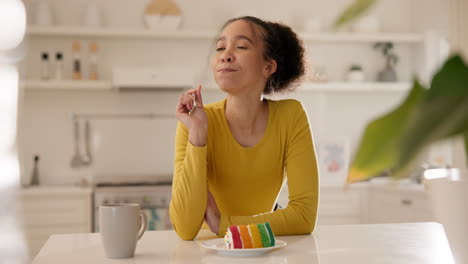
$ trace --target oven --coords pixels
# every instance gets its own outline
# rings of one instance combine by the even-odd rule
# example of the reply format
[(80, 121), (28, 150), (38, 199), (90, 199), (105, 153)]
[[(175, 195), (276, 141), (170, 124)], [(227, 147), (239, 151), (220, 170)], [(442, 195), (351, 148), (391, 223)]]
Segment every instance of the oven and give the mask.
[(99, 206), (114, 203), (135, 203), (139, 204), (142, 211), (146, 214), (148, 222), (147, 230), (165, 230), (172, 229), (172, 226), (169, 215), (169, 205), (171, 198), (171, 184), (150, 184), (146, 183), (134, 184), (100, 184), (95, 187), (94, 197), (93, 228), (94, 232), (99, 232)]

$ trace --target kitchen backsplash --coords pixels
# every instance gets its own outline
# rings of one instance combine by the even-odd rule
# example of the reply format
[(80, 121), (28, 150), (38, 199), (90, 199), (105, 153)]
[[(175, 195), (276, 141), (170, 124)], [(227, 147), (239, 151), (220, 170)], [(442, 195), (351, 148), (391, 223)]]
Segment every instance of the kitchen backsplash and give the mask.
[[(19, 146), (22, 169), (22, 180), (24, 184), (29, 181), (34, 155), (38, 154), (40, 158), (39, 166), (42, 184), (53, 184), (76, 183), (83, 176), (90, 174), (116, 174), (138, 173), (147, 174), (152, 171), (156, 174), (172, 173), (173, 146), (176, 122), (176, 118), (150, 119), (90, 119), (93, 164), (79, 169), (71, 169), (70, 164), (74, 151), (73, 114), (130, 114), (153, 113), (173, 115), (179, 93), (175, 92), (114, 93), (100, 92), (70, 91), (27, 91), (22, 98), (23, 108), (20, 113), (21, 119), (19, 126)], [(316, 143), (332, 139), (349, 139), (350, 149), (354, 149), (360, 134), (366, 122), (377, 114), (384, 112), (400, 100), (401, 94), (396, 92), (385, 94), (350, 93), (334, 94), (304, 93), (288, 96), (301, 100), (307, 110)], [(214, 102), (223, 98), (223, 92), (208, 91), (204, 93), (204, 103)], [(81, 121), (81, 146), (83, 146), (84, 125)]]

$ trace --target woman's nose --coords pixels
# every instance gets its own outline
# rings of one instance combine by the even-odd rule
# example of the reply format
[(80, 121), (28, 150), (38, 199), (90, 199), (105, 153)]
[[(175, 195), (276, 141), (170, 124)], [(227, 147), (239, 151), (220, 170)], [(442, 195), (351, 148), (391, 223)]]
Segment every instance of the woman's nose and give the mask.
[(221, 57), (221, 60), (223, 63), (228, 62), (232, 62), (234, 61), (234, 57), (232, 53), (230, 51), (226, 50)]

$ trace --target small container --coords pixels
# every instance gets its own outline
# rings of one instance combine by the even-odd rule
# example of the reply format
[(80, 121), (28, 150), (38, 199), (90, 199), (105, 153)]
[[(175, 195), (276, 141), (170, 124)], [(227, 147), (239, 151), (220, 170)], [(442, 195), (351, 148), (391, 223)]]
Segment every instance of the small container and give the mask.
[(81, 64), (81, 57), (80, 50), (81, 52), (80, 42), (78, 41), (74, 41), (72, 45), (73, 63), (73, 68), (72, 79), (75, 80), (80, 80), (82, 79)]
[(50, 67), (49, 56), (47, 52), (42, 52), (41, 55), (41, 72), (40, 76), (42, 80), (49, 80), (50, 78)]
[(87, 5), (83, 14), (82, 24), (89, 27), (95, 28), (102, 27), (102, 20), (101, 11), (99, 8), (97, 4), (92, 1), (90, 1)]
[(55, 69), (55, 79), (58, 80), (62, 80), (63, 78), (63, 55), (61, 52), (57, 52), (56, 54)]
[(50, 26), (54, 24), (54, 20), (51, 7), (48, 0), (38, 0), (36, 4), (35, 20), (35, 24), (37, 25), (44, 26)]
[(349, 82), (363, 82), (365, 79), (363, 68), (359, 65), (351, 65), (348, 71), (346, 76), (346, 80)]
[(98, 53), (97, 55), (98, 47), (96, 43), (97, 42), (91, 41), (89, 44), (89, 79), (92, 80), (97, 80), (99, 79), (98, 66)]
[(40, 185), (39, 174), (39, 167), (38, 165), (39, 161), (39, 157), (40, 156), (36, 155), (34, 156), (34, 160), (32, 172), (30, 185), (32, 186), (36, 186)]

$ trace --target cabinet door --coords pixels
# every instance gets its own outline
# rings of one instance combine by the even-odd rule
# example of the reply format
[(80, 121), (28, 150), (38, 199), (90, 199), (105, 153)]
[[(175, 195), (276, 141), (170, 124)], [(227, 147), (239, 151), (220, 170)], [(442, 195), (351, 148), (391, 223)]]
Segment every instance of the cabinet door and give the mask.
[(427, 193), (421, 190), (399, 190), (397, 189), (391, 190), (384, 188), (372, 187), (369, 194), (369, 223), (387, 223), (410, 222), (425, 222), (434, 220), (431, 211)]
[(74, 233), (88, 233), (92, 231), (91, 221), (92, 213), (92, 202), (91, 193), (80, 195), (52, 195), (45, 193), (42, 195), (25, 195), (21, 196), (21, 203), (20, 210), (30, 254), (32, 258), (37, 254), (47, 240), (52, 234)]
[[(361, 205), (361, 196), (366, 190), (350, 190), (346, 191), (340, 187), (322, 186), (320, 189), (318, 214), (317, 225), (357, 224), (361, 223), (361, 212), (362, 214)], [(288, 191), (287, 187), (283, 187), (278, 199), (278, 203), (283, 207), (287, 207), (288, 197)]]
[(44, 197), (36, 197), (32, 198), (23, 198), (23, 206), (22, 210), (26, 225), (29, 226), (56, 225), (79, 224), (84, 224), (91, 223), (91, 199), (84, 197), (62, 197), (58, 198)]
[(325, 225), (348, 224), (357, 224), (361, 223), (361, 199), (359, 190), (351, 190), (345, 191), (339, 187), (325, 187), (321, 189), (318, 216), (318, 225)]

